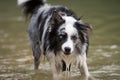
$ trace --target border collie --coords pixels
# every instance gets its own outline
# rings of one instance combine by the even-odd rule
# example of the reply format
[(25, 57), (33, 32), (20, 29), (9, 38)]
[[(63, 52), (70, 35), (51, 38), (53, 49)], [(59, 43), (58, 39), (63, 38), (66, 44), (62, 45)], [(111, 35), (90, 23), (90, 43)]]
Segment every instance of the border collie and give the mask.
[(89, 43), (88, 32), (92, 27), (87, 23), (84, 22), (79, 18), (75, 15), (75, 13), (66, 7), (60, 6), (59, 5), (55, 6), (48, 5), (45, 1), (41, 0), (18, 0), (18, 4), (23, 10), (23, 11), (27, 18), (29, 17), (30, 18), (30, 22), (28, 30), (28, 33), (30, 40), (33, 52), (34, 60), (34, 68), (37, 69), (38, 69), (40, 61), (41, 54), (45, 55), (49, 62), (50, 62), (53, 74), (53, 78), (56, 80), (60, 79), (59, 78), (60, 72), (65, 71), (70, 71), (70, 67), (74, 64), (72, 63), (77, 63), (78, 68), (80, 69), (80, 73), (83, 75), (84, 75), (85, 80), (88, 80), (89, 76), (89, 74), (86, 60), (86, 56), (88, 48)]

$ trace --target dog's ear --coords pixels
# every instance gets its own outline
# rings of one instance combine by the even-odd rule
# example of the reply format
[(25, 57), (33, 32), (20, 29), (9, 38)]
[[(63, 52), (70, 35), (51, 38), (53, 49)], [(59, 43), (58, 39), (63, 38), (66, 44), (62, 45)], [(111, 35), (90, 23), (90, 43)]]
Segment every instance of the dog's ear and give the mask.
[(52, 14), (50, 22), (52, 25), (56, 25), (57, 23), (57, 25), (63, 23), (64, 21), (60, 14), (55, 10), (52, 12)]
[(91, 25), (87, 23), (82, 21), (83, 20), (80, 20), (78, 21), (74, 24), (82, 30), (92, 30), (92, 26)]

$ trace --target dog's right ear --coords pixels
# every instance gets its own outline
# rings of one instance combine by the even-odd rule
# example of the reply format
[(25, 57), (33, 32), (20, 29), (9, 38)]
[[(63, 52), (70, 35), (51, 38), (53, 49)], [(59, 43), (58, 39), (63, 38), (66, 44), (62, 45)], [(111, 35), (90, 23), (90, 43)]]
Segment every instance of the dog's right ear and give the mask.
[(50, 21), (51, 25), (58, 25), (64, 22), (65, 21), (61, 16), (55, 9), (52, 13), (51, 20)]

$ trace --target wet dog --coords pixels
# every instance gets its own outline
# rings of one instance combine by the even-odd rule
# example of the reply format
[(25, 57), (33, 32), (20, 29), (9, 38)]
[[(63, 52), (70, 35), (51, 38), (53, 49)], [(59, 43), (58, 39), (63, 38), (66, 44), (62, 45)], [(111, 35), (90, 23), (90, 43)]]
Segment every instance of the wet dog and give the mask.
[(91, 26), (87, 23), (84, 22), (75, 15), (75, 13), (66, 7), (60, 6), (53, 6), (49, 5), (42, 0), (18, 0), (18, 5), (22, 8), (25, 15), (30, 18), (30, 22), (28, 30), (28, 33), (30, 40), (33, 52), (34, 60), (34, 65), (35, 69), (38, 69), (39, 63), (40, 63), (39, 60), (41, 56), (41, 54), (45, 55), (48, 60), (50, 63), (52, 68), (53, 74), (54, 79), (57, 80), (61, 71), (70, 71), (70, 67), (74, 64), (72, 63), (77, 63), (78, 67), (80, 69), (81, 75), (82, 73), (85, 77), (85, 80), (88, 80), (89, 74), (87, 65), (86, 60), (86, 56), (89, 44), (88, 31), (89, 30), (91, 29)]

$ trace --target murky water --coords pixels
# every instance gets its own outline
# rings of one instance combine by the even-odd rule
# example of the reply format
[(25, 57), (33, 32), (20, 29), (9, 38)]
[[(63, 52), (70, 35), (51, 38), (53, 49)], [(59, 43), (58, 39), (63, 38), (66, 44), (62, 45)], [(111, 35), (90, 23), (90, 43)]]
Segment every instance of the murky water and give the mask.
[[(60, 0), (60, 4), (66, 5), (75, 10), (78, 15), (79, 13), (79, 16), (84, 14), (85, 16), (85, 20), (93, 24), (93, 30), (91, 33), (91, 42), (89, 50), (88, 59), (88, 65), (91, 77), (95, 80), (120, 80), (120, 36), (119, 38), (120, 32), (120, 9), (119, 11), (120, 4), (119, 6), (120, 1), (114, 0), (109, 1), (107, 0), (104, 1), (98, 0), (98, 2), (94, 0), (94, 4), (88, 0), (84, 1), (81, 0), (81, 4), (79, 0), (75, 2), (64, 3), (63, 0)], [(17, 7), (16, 5), (16, 1), (14, 0), (2, 0), (0, 3), (0, 80), (52, 80), (52, 74), (49, 63), (42, 60), (42, 64), (40, 66), (38, 71), (34, 71), (33, 68), (33, 64), (32, 51), (31, 51), (27, 36), (27, 31), (26, 33), (28, 23), (24, 20), (20, 11)], [(71, 72), (71, 76), (69, 80), (80, 80), (80, 75), (78, 70), (74, 68)], [(50, 3), (56, 4), (55, 0), (54, 0)], [(75, 5), (71, 4), (73, 3), (77, 5)], [(88, 7), (85, 6), (86, 3)], [(10, 5), (10, 7), (7, 6)], [(77, 7), (80, 6), (79, 8)]]

